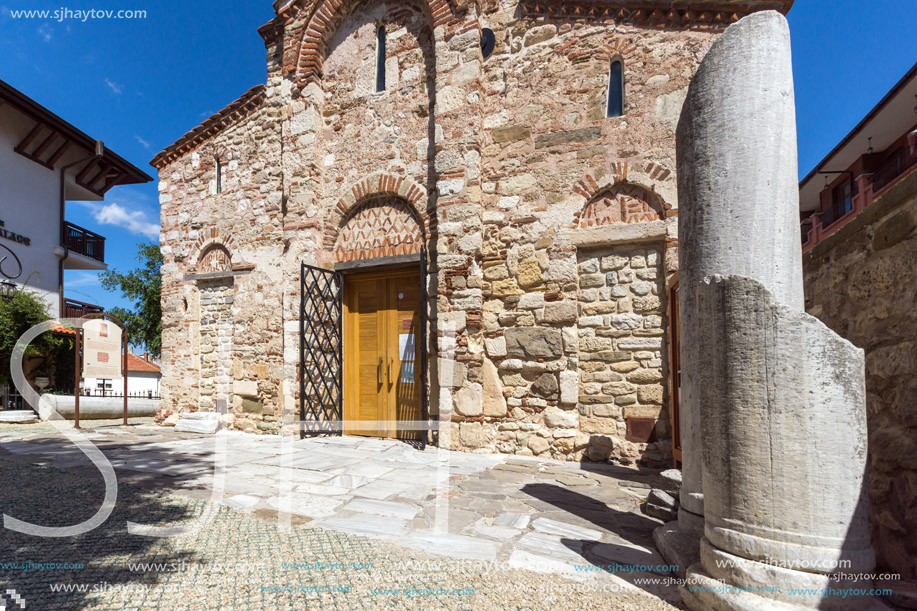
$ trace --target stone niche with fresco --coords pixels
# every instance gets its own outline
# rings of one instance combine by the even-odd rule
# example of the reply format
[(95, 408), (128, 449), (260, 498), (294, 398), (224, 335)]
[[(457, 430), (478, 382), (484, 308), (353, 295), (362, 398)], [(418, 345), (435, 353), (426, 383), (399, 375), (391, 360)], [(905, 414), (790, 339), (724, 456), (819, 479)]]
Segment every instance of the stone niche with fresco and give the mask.
[(641, 186), (627, 183), (619, 183), (612, 186), (595, 196), (585, 207), (579, 221), (579, 228), (589, 228), (620, 223), (635, 223), (656, 221), (662, 219), (662, 206), (657, 196)]
[(216, 245), (208, 249), (201, 258), (198, 268), (198, 273), (208, 273), (229, 272), (231, 269), (231, 259), (229, 254), (222, 246)]

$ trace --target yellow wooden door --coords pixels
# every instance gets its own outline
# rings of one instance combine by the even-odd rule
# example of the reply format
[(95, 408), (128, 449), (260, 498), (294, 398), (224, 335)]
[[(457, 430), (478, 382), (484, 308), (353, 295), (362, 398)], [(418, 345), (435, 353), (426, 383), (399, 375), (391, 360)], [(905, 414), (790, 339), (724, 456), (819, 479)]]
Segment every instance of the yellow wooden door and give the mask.
[(344, 417), (345, 423), (344, 432), (348, 434), (385, 436), (386, 430), (378, 428), (361, 429), (346, 425), (348, 421), (366, 422), (387, 420), (387, 407), (383, 374), (383, 358), (385, 346), (384, 323), (385, 306), (384, 281), (373, 278), (352, 280), (347, 283), (345, 293), (345, 342), (343, 355), (345, 362), (344, 374), (345, 396)]
[[(387, 279), (389, 304), (387, 312), (389, 319), (387, 326), (389, 333), (387, 348), (391, 374), (388, 378), (389, 386), (388, 390), (389, 412), (394, 420), (401, 422), (417, 422), (421, 419), (419, 346), (420, 342), (420, 287), (418, 275), (409, 275)], [(408, 439), (420, 439), (419, 432), (403, 426), (397, 433), (398, 437)]]
[[(393, 271), (350, 275), (345, 278), (344, 345), (344, 433), (349, 434), (419, 439), (419, 432), (397, 429), (395, 421), (420, 421), (420, 366), (419, 359), (420, 291), (419, 276), (416, 270)], [(358, 425), (375, 420), (381, 424), (373, 426)]]

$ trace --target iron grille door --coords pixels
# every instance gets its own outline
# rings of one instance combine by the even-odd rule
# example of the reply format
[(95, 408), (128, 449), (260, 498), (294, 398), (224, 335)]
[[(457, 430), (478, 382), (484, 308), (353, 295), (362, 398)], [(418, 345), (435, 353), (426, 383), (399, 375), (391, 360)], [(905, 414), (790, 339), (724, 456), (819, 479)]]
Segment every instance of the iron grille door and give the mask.
[(342, 346), (342, 278), (340, 273), (302, 264), (301, 269), (300, 350), (300, 436), (333, 433), (341, 434), (343, 371)]
[(425, 447), (427, 439), (428, 407), (427, 366), (427, 310), (428, 306), (426, 273), (427, 269), (425, 248), (420, 250), (420, 378), (421, 408), (421, 419), (422, 427), (420, 431), (421, 448)]

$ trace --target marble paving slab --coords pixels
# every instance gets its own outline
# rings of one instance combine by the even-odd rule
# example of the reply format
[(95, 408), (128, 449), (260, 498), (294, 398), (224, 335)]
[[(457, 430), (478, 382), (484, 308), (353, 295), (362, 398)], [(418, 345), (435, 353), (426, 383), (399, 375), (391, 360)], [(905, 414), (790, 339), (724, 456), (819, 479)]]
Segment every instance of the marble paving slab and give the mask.
[(398, 542), (404, 546), (419, 549), (439, 555), (443, 555), (483, 561), (495, 561), (498, 549), (498, 544), (490, 540), (449, 533), (441, 533), (430, 530), (417, 530)]
[(631, 566), (641, 566), (650, 570), (648, 571), (661, 575), (670, 575), (669, 571), (662, 570), (662, 567), (669, 564), (656, 550), (633, 544), (601, 543), (590, 549), (590, 556), (601, 560), (603, 564), (612, 564), (616, 563)]
[(394, 539), (403, 535), (407, 529), (404, 521), (396, 518), (365, 514), (358, 514), (350, 517), (337, 517), (324, 520), (317, 525), (322, 528), (377, 538)]
[(359, 498), (354, 500), (342, 508), (345, 510), (399, 518), (404, 519), (413, 519), (420, 511), (419, 507), (405, 503), (374, 500), (376, 499)]
[(358, 488), (353, 491), (354, 496), (369, 498), (379, 500), (384, 500), (401, 492), (411, 487), (409, 483), (388, 481), (379, 479)]
[(515, 529), (496, 526), (492, 526), (484, 524), (475, 524), (475, 531), (479, 534), (488, 537), (501, 540), (510, 539), (520, 534), (521, 531)]
[(519, 539), (517, 543), (518, 547), (525, 549), (529, 551), (547, 555), (556, 558), (585, 564), (587, 562), (581, 554), (582, 546), (581, 542), (562, 538), (557, 536), (534, 532), (529, 532)]
[(530, 516), (525, 514), (507, 512), (502, 514), (493, 520), (492, 525), (502, 527), (524, 529), (529, 524)]
[(591, 575), (577, 570), (574, 564), (556, 559), (538, 555), (524, 550), (516, 549), (510, 556), (507, 563), (510, 568), (515, 568), (547, 574), (564, 574), (566, 577), (580, 581), (585, 581), (589, 579)]
[[(289, 509), (289, 513), (318, 519), (328, 517), (334, 515), (336, 508), (341, 505), (344, 501), (340, 499), (332, 497), (325, 497), (314, 495), (305, 495), (293, 494), (291, 503)], [(285, 495), (280, 495), (266, 499), (266, 504), (276, 510), (281, 511), (283, 504)]]
[(239, 494), (224, 499), (219, 503), (235, 509), (246, 511), (250, 511), (262, 500), (260, 497), (243, 494)]
[(328, 483), (303, 483), (295, 486), (296, 492), (306, 495), (315, 494), (322, 496), (335, 496), (348, 495), (352, 493), (352, 488), (338, 486)]
[(536, 531), (548, 534), (561, 536), (562, 538), (593, 541), (601, 540), (602, 532), (592, 529), (582, 527), (546, 518), (538, 518), (532, 522), (531, 527)]

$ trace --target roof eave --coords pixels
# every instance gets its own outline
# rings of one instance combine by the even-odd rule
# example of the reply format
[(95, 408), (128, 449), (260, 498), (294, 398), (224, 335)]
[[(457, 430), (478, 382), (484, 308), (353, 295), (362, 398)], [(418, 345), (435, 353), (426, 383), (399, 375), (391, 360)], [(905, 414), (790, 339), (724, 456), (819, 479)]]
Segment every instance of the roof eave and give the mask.
[[(0, 99), (14, 108), (36, 121), (41, 122), (59, 131), (89, 153), (94, 152), (96, 140), (4, 81), (0, 80)], [(154, 179), (143, 171), (107, 147), (104, 147), (104, 159), (114, 167), (122, 171), (127, 179), (119, 181), (119, 184), (134, 184), (150, 182)]]

